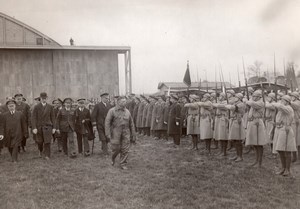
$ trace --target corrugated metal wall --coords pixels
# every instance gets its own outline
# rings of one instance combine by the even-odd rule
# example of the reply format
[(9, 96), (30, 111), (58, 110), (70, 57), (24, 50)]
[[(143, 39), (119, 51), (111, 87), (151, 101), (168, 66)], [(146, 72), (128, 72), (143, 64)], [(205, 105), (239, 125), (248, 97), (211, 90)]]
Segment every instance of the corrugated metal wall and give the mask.
[(60, 98), (71, 97), (75, 99), (81, 97), (90, 99), (99, 97), (99, 94), (105, 92), (115, 95), (119, 93), (118, 57), (118, 52), (109, 50), (54, 50), (46, 49), (42, 50), (38, 49), (31, 50), (23, 49), (0, 49), (0, 100), (3, 104), (7, 96), (12, 96), (16, 93), (23, 93), (29, 103), (43, 91), (47, 92), (51, 100), (58, 97)]

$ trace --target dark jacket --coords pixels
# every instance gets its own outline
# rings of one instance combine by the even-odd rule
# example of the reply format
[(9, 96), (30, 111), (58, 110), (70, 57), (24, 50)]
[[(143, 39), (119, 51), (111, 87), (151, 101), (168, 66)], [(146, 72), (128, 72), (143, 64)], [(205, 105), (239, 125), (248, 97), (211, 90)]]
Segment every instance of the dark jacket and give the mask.
[(100, 103), (96, 104), (92, 113), (91, 116), (92, 121), (93, 125), (97, 125), (98, 130), (100, 129), (104, 131), (105, 129), (105, 119), (107, 115), (108, 111), (111, 107), (111, 105), (110, 104), (106, 104), (106, 107), (101, 101)]
[[(171, 135), (181, 135), (181, 109), (180, 105), (176, 102), (171, 105), (169, 110), (168, 125), (168, 134)], [(176, 125), (176, 122), (180, 123), (178, 124), (180, 125)]]
[(40, 131), (41, 133), (41, 128), (45, 126), (54, 128), (55, 124), (55, 118), (54, 109), (50, 104), (46, 104), (44, 108), (41, 102), (40, 104), (35, 105), (33, 109), (31, 119), (32, 129), (37, 129), (39, 133)]
[(28, 130), (26, 124), (25, 118), (22, 113), (23, 112), (17, 111), (12, 115), (10, 112), (7, 112), (2, 115), (0, 120), (2, 121), (0, 127), (0, 135), (4, 135), (4, 144), (6, 147), (10, 147), (19, 146), (23, 138), (28, 138)]
[(71, 107), (70, 110), (66, 110), (66, 108), (64, 107), (61, 109), (60, 109), (57, 115), (56, 120), (56, 129), (60, 130), (60, 132), (66, 132), (75, 131), (75, 109), (74, 111)]
[(25, 119), (25, 120), (27, 127), (30, 127), (31, 125), (31, 115), (30, 106), (27, 104), (23, 102), (22, 101), (20, 105), (16, 104), (16, 111), (18, 111), (22, 112)]
[(84, 120), (86, 121), (84, 122), (91, 122), (91, 118), (89, 110), (87, 108), (83, 108), (82, 112), (78, 107), (75, 111), (75, 129), (76, 133), (83, 134), (87, 134), (88, 132), (84, 123), (81, 122)]

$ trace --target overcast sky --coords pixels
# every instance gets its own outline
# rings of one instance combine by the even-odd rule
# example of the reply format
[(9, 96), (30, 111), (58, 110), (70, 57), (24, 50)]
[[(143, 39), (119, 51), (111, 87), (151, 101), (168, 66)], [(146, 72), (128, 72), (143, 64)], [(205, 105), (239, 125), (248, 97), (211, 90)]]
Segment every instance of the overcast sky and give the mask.
[(300, 64), (300, 12), (300, 1), (296, 0), (228, 0), (224, 1), (208, 0), (88, 0), (0, 0), (2, 12), (23, 22), (45, 34), (63, 45), (69, 45), (70, 36), (74, 39), (76, 45), (119, 46), (132, 46), (132, 59), (133, 91), (137, 93), (152, 93), (157, 91), (157, 86), (160, 81), (182, 81), (186, 68), (186, 63), (189, 59), (192, 81), (197, 81), (197, 70), (200, 79), (205, 80), (205, 69), (209, 80), (215, 81), (215, 68), (222, 65), (225, 80), (229, 81), (229, 71), (231, 75), (232, 83), (237, 83), (237, 65), (243, 80), (242, 61), (242, 55), (246, 65), (251, 65), (256, 59), (263, 62), (263, 69), (273, 70), (273, 56), (275, 51), (277, 69), (283, 73), (283, 60), (290, 61)]

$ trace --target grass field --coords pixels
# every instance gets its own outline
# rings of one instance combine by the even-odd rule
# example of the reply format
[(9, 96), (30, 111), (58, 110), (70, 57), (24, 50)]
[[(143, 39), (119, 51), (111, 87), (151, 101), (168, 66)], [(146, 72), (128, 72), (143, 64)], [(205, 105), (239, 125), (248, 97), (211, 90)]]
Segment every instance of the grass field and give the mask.
[[(26, 153), (21, 153), (19, 157), (20, 161), (16, 164), (9, 162), (10, 158), (6, 150), (0, 155), (0, 209), (23, 209), (28, 208), (32, 209), (47, 208), (59, 209), (110, 208), (130, 209), (135, 208), (223, 208), (265, 208), (280, 209), (289, 208), (300, 209), (300, 164), (294, 164), (292, 170), (295, 178), (287, 178), (275, 175), (277, 160), (264, 157), (263, 168), (251, 168), (247, 166), (254, 158), (254, 153), (246, 154), (242, 163), (235, 163), (225, 159), (218, 158), (214, 155), (206, 156), (201, 143), (201, 151), (190, 151), (191, 139), (186, 138), (182, 140), (182, 146), (178, 149), (174, 149), (171, 144), (162, 140), (156, 141), (147, 137), (139, 139), (136, 145), (132, 146), (128, 166), (130, 170), (121, 170), (118, 165), (113, 168), (110, 164), (110, 158), (102, 155), (100, 151), (100, 142), (95, 142), (95, 154), (87, 159), (81, 156), (75, 159), (70, 159), (57, 152), (56, 146), (52, 146), (52, 159), (48, 161), (38, 158), (38, 152), (31, 139)], [(265, 147), (265, 156), (269, 154), (268, 147)]]

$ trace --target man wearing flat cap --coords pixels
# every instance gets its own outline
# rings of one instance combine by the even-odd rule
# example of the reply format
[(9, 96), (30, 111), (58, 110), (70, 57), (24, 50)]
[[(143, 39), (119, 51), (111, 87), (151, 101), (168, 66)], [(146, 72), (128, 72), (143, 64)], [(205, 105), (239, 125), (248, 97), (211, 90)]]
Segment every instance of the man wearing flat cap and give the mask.
[(20, 145), (23, 138), (28, 138), (28, 130), (26, 126), (25, 118), (22, 112), (18, 111), (16, 111), (16, 101), (14, 100), (9, 99), (6, 103), (7, 109), (8, 107), (8, 112), (4, 113), (1, 117), (0, 126), (0, 140), (4, 140), (4, 144), (8, 149), (10, 153), (12, 158), (12, 162), (17, 162), (18, 160), (18, 149)]
[(53, 107), (49, 104), (47, 102), (48, 98), (47, 93), (43, 92), (40, 94), (40, 98), (41, 102), (35, 106), (33, 110), (31, 119), (32, 125), (32, 131), (35, 136), (36, 141), (41, 157), (43, 153), (47, 161), (50, 158), (51, 150), (51, 144), (53, 135), (55, 132), (55, 116)]
[(78, 104), (78, 108), (75, 111), (75, 131), (77, 136), (78, 152), (80, 154), (84, 153), (84, 156), (88, 156), (90, 155), (90, 151), (88, 139), (91, 134), (93, 134), (90, 112), (85, 106), (86, 99), (79, 99), (77, 100)]
[(125, 170), (128, 169), (126, 165), (127, 165), (127, 161), (130, 147), (130, 143), (135, 143), (136, 139), (135, 132), (134, 123), (129, 111), (125, 108), (126, 102), (126, 97), (119, 97), (117, 101), (116, 107), (111, 108), (108, 112), (107, 116), (105, 120), (105, 127), (107, 138), (111, 139), (111, 145), (113, 154), (112, 155), (112, 165), (116, 164), (115, 163), (115, 158), (120, 154), (120, 164), (121, 168)]
[(71, 158), (75, 158), (77, 155), (77, 142), (75, 138), (75, 111), (76, 110), (72, 109), (72, 104), (73, 100), (70, 98), (65, 98), (63, 101), (63, 108), (60, 109), (57, 115), (56, 120), (56, 127), (57, 133), (61, 135), (63, 150), (64, 154), (70, 157)]
[[(30, 106), (22, 100), (24, 99), (23, 94), (19, 93), (17, 94), (15, 94), (14, 99), (15, 97), (16, 105), (16, 110), (22, 112), (24, 116), (26, 124), (27, 130), (31, 125), (31, 117)], [(22, 150), (25, 152), (26, 142), (26, 138), (23, 138), (21, 145)]]
[(99, 138), (100, 142), (101, 140), (102, 146), (101, 148), (104, 155), (108, 155), (108, 145), (107, 147), (108, 139), (105, 133), (105, 119), (109, 110), (111, 107), (111, 105), (109, 103), (109, 95), (108, 93), (104, 93), (100, 95), (101, 99), (101, 102), (95, 105), (94, 109), (91, 115), (91, 118), (94, 129), (98, 131)]
[[(56, 118), (60, 109), (62, 109), (62, 105), (63, 101), (62, 100), (58, 98), (58, 99), (53, 100), (52, 103), (54, 110), (55, 118)], [(62, 146), (63, 148), (62, 142), (61, 135), (56, 132), (53, 137), (54, 137), (54, 141), (53, 142), (57, 141), (58, 152), (62, 152)]]

